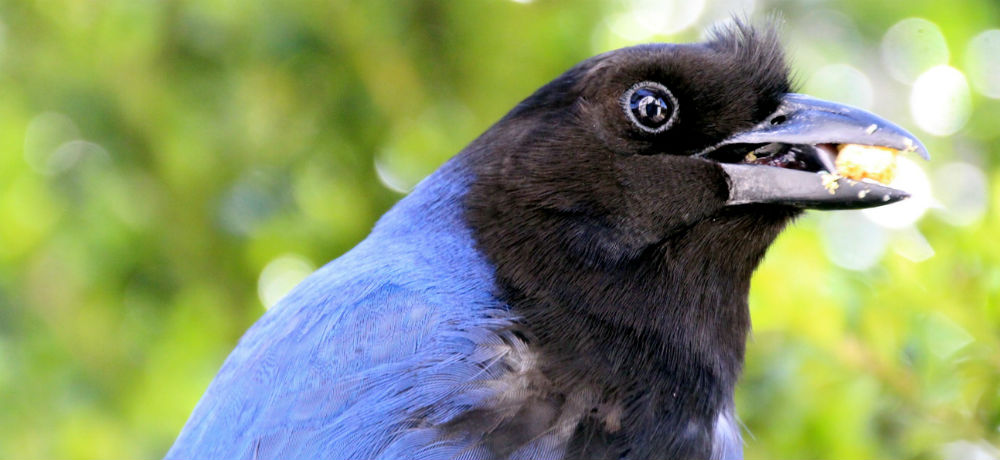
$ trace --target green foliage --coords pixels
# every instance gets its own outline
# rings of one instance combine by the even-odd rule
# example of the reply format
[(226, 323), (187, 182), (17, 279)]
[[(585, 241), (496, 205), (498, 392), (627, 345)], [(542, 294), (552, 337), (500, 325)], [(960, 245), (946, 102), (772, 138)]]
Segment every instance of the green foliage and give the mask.
[[(636, 43), (622, 1), (368, 1), (288, 1), (18, 0), (0, 5), (0, 458), (150, 458), (162, 456), (221, 363), (246, 328), (265, 310), (261, 300), (273, 279), (265, 267), (280, 257), (306, 267), (322, 265), (360, 241), (378, 218), (405, 190), (461, 148), (523, 97), (579, 60), (609, 48)], [(809, 216), (782, 235), (756, 275), (751, 296), (755, 333), (737, 400), (746, 425), (748, 458), (937, 458), (947, 444), (962, 440), (1000, 443), (1000, 248), (994, 240), (1000, 229), (999, 103), (973, 92), (971, 121), (954, 135), (937, 137), (919, 132), (906, 111), (908, 84), (894, 82), (880, 63), (879, 43), (888, 28), (907, 17), (920, 16), (937, 24), (948, 42), (950, 65), (966, 72), (966, 42), (999, 22), (1000, 8), (989, 0), (963, 2), (831, 0), (827, 2), (757, 2), (757, 12), (781, 11), (794, 65), (806, 88), (828, 98), (853, 98), (856, 94), (809, 77), (815, 66), (839, 63), (862, 69), (874, 87), (874, 108), (924, 136), (935, 158), (925, 169), (958, 159), (979, 167), (987, 176), (986, 213), (958, 226), (947, 212), (932, 212), (916, 225), (935, 255), (919, 262), (898, 254), (899, 232), (889, 232), (890, 250), (872, 267), (855, 272), (833, 264), (824, 231), (828, 216)], [(738, 1), (709, 1), (694, 23), (656, 40), (690, 41)]]

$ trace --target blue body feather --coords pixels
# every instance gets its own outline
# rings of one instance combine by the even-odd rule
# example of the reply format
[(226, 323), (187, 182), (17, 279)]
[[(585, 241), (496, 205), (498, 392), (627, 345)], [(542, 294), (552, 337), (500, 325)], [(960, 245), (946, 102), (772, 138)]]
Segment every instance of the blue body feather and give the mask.
[(459, 441), (442, 442), (433, 428), (493, 397), (491, 388), (469, 383), (485, 381), (503, 346), (495, 332), (510, 322), (509, 311), (492, 296), (493, 271), (474, 247), (473, 239), (461, 216), (461, 199), (470, 180), (456, 158), (426, 180), (379, 221), (370, 236), (349, 252), (312, 274), (257, 322), (241, 340), (203, 396), (167, 457), (172, 458), (410, 458), (477, 457), (476, 447)]

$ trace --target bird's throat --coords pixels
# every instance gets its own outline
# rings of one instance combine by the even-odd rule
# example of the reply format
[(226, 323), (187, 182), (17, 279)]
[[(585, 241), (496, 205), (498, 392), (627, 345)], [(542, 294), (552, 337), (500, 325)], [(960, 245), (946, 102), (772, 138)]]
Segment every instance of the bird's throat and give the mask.
[[(621, 408), (619, 431), (602, 435), (612, 444), (628, 444), (631, 454), (661, 456), (664, 449), (689, 457), (705, 456), (711, 450), (714, 427), (720, 413), (731, 411), (733, 391), (741, 370), (750, 322), (747, 299), (752, 273), (775, 237), (796, 211), (784, 208), (747, 206), (723, 210), (713, 217), (673, 231), (665, 239), (624, 257), (600, 257), (601, 248), (616, 248), (613, 241), (584, 248), (570, 240), (588, 232), (600, 232), (591, 221), (568, 225), (565, 215), (557, 221), (550, 215), (513, 207), (470, 205), (469, 218), (480, 249), (496, 267), (497, 294), (520, 320), (520, 334), (538, 355), (537, 365), (546, 377), (541, 390), (560, 397), (581, 391), (597, 395), (597, 406)], [(592, 436), (606, 425), (603, 421), (581, 422), (579, 436)], [(496, 223), (507, 219), (524, 223), (517, 226)], [(502, 192), (488, 198), (503, 202)]]

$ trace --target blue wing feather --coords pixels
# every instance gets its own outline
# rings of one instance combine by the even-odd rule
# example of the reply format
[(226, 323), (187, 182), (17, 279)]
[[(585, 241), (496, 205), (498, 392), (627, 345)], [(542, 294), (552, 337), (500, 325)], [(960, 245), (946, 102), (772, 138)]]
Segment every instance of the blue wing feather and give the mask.
[(167, 458), (397, 458), (485, 455), (474, 446), (438, 440), (434, 427), (491, 397), (490, 389), (466, 384), (480, 377), (496, 355), (492, 345), (501, 342), (495, 333), (511, 320), (506, 309), (490, 293), (493, 271), (477, 251), (461, 216), (461, 199), (468, 181), (454, 160), (429, 178), (381, 219), (369, 237), (355, 248), (310, 276), (251, 327), (226, 361), (194, 411)]

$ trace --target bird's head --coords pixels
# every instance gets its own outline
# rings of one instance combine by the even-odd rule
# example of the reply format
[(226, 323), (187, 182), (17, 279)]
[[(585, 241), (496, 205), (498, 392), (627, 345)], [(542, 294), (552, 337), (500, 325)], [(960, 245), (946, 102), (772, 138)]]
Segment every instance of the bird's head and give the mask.
[(644, 388), (642, 395), (663, 395), (672, 422), (656, 426), (690, 426), (691, 419), (701, 421), (709, 434), (718, 414), (729, 402), (741, 366), (750, 323), (747, 299), (751, 275), (768, 247), (788, 221), (804, 209), (844, 209), (877, 206), (904, 198), (903, 192), (873, 183), (846, 182), (829, 189), (818, 172), (832, 167), (836, 144), (863, 144), (927, 153), (914, 136), (869, 112), (793, 93), (776, 33), (736, 23), (701, 44), (650, 44), (613, 51), (585, 60), (528, 97), (468, 147), (458, 159), (475, 175), (465, 198), (465, 215), (479, 248), (495, 268), (498, 291), (549, 359), (541, 365), (555, 382), (595, 381), (629, 401), (628, 388)]
[(916, 138), (896, 125), (866, 111), (793, 93), (781, 46), (773, 29), (756, 29), (737, 21), (734, 26), (717, 30), (706, 42), (691, 44), (650, 44), (621, 49), (586, 59), (527, 98), (469, 148), (476, 154), (481, 197), (471, 199), (473, 209), (495, 204), (486, 218), (505, 212), (521, 226), (537, 226), (563, 234), (567, 244), (596, 257), (609, 251), (611, 260), (620, 261), (704, 221), (766, 215), (774, 216), (772, 229), (760, 229), (760, 234), (774, 236), (788, 218), (803, 209), (847, 209), (879, 206), (905, 198), (907, 193), (874, 183), (843, 180), (834, 188), (819, 172), (833, 172), (837, 144), (862, 144), (916, 152), (926, 157), (926, 151)]

